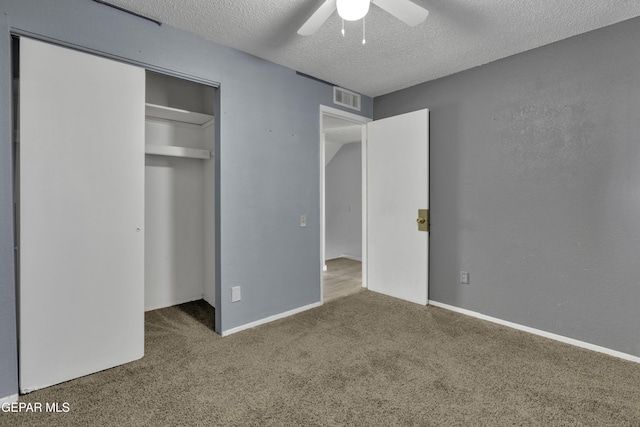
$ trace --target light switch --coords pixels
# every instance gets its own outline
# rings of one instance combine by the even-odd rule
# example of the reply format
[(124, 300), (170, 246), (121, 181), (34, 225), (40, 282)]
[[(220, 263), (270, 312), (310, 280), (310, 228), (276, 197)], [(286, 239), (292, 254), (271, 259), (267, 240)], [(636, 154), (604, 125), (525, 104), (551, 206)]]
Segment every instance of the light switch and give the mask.
[(241, 300), (241, 288), (240, 286), (236, 286), (231, 288), (231, 300), (232, 302), (236, 302)]
[(306, 227), (306, 222), (307, 220), (306, 215), (300, 215), (300, 219), (299, 223), (300, 227)]

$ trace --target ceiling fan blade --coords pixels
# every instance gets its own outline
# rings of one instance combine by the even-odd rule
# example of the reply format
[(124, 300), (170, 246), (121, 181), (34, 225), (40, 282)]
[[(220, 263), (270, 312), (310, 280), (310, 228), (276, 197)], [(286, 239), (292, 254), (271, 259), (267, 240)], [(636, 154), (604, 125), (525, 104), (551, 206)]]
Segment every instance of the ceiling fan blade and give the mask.
[(419, 24), (425, 20), (429, 13), (428, 11), (422, 7), (417, 5), (409, 0), (372, 0), (372, 3), (409, 25), (414, 26)]
[(336, 0), (326, 0), (300, 28), (297, 32), (299, 35), (306, 36), (310, 35), (317, 31), (320, 27), (336, 10)]

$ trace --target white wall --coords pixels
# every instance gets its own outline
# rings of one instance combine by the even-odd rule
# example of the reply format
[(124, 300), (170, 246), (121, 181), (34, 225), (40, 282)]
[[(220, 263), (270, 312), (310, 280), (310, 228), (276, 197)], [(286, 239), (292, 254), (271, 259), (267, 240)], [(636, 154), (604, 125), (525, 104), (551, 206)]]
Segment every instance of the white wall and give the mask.
[(329, 163), (342, 147), (344, 143), (341, 143), (330, 141), (325, 140), (325, 168)]
[[(195, 300), (202, 299), (204, 292), (204, 164), (205, 160), (146, 155), (145, 180), (145, 310), (150, 310)], [(162, 145), (177, 145), (195, 148), (202, 148), (203, 132), (199, 127), (178, 124), (160, 120), (146, 119), (146, 136), (147, 144)]]
[(325, 259), (331, 259), (346, 255), (360, 260), (362, 256), (362, 183), (361, 142), (354, 143), (344, 144), (325, 168), (325, 212), (326, 224)]

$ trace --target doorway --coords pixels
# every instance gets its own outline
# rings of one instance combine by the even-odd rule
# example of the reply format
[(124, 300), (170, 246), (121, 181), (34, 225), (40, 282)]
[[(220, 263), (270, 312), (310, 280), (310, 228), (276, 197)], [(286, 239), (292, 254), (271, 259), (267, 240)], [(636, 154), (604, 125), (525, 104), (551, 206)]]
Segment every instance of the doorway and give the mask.
[(320, 140), (321, 228), (321, 297), (323, 303), (357, 292), (366, 285), (366, 178), (366, 124), (370, 119), (329, 107), (321, 106), (320, 113)]

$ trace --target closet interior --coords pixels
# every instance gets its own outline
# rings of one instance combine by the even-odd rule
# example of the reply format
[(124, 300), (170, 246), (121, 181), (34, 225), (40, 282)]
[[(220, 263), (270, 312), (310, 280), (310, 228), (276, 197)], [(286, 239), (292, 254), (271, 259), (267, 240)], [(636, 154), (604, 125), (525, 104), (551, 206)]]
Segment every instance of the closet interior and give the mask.
[(145, 143), (145, 311), (203, 299), (213, 307), (215, 303), (214, 210), (214, 131), (215, 127), (214, 108), (215, 88), (153, 72), (146, 71)]

